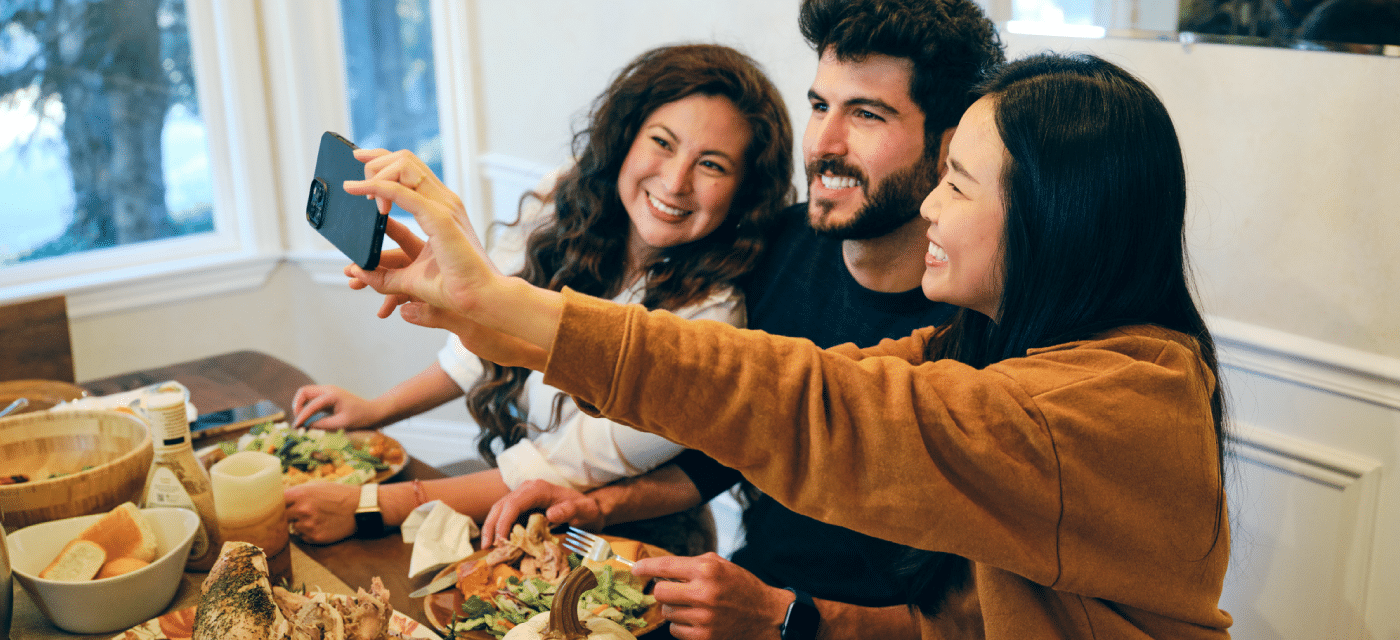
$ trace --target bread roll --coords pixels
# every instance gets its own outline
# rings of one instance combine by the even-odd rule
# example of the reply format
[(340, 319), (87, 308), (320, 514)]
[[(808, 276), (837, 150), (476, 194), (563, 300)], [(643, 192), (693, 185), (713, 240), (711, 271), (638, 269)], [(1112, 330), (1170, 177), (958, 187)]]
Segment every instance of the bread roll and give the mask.
[(106, 560), (106, 554), (103, 548), (94, 542), (78, 539), (70, 542), (61, 550), (56, 558), (39, 574), (40, 578), (58, 581), (78, 582), (91, 580), (99, 572)]
[(149, 562), (135, 558), (125, 557), (110, 560), (105, 563), (94, 579), (102, 579), (122, 575), (139, 569), (149, 565)]
[(134, 558), (149, 563), (156, 559), (156, 537), (145, 517), (131, 502), (127, 502), (110, 511), (79, 535), (79, 539), (92, 541), (102, 546), (109, 558)]

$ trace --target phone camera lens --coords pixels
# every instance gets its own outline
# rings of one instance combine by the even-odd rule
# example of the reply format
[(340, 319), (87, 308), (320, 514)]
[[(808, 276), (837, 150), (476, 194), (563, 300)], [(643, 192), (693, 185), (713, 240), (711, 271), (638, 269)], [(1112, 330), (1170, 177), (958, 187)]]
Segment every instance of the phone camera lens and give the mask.
[(328, 193), (325, 181), (320, 178), (315, 178), (311, 184), (306, 214), (309, 223), (315, 228), (320, 228), (323, 222)]

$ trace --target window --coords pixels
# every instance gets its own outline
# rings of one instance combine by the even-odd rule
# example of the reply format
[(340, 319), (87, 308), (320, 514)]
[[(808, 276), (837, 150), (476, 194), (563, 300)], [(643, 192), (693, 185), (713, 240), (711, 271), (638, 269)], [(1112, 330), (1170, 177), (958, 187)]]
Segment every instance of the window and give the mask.
[[(0, 85), (0, 165), (26, 168), (27, 182), (6, 186), (0, 218), (8, 232), (16, 214), (27, 228), (4, 239), (5, 255), (0, 264), (0, 301), (58, 293), (67, 294), (70, 318), (260, 285), (281, 258), (282, 246), (274, 194), (265, 185), (276, 184), (276, 166), (266, 160), (273, 155), (254, 5), (206, 0), (8, 0), (1, 5)], [(89, 55), (98, 62), (59, 63)], [(102, 179), (115, 184), (97, 188)]]
[[(60, 293), (68, 295), (70, 318), (261, 286), (279, 263), (289, 260), (311, 271), (314, 278), (343, 288), (343, 259), (305, 223), (303, 215), (318, 139), (324, 130), (344, 132), (363, 146), (415, 149), (464, 200), (473, 216), (481, 216), (478, 165), (470, 160), (475, 146), (469, 6), (437, 0), (331, 0), (259, 3), (206, 0), (3, 0), (0, 9), (0, 135), (0, 181), (23, 169), (23, 183), (1, 182), (0, 301)], [(73, 19), (62, 11), (84, 11), (100, 29), (114, 24), (113, 15), (144, 15), (149, 60), (131, 66), (169, 99), (161, 111), (154, 99), (138, 133), (124, 138), (117, 125), (96, 128), (111, 147), (136, 144), (161, 170), (124, 173), (157, 176), (151, 189), (118, 189), (122, 194), (145, 193), (136, 209), (163, 223), (150, 240), (94, 242), (89, 250), (58, 251), (57, 240), (85, 210), (71, 174), (73, 163), (63, 127), (83, 111), (35, 79), (36, 70), (57, 74), (59, 68), (38, 57), (45, 45), (41, 20)]]
[(284, 213), (289, 258), (319, 283), (343, 288), (345, 259), (304, 222), (302, 217), (320, 136), (326, 130), (342, 133), (361, 147), (409, 148), (429, 163), (445, 184), (461, 196), (470, 215), (480, 216), (479, 229), (489, 220), (481, 199), (479, 168), (473, 159), (476, 148), (470, 4), (447, 0), (325, 0), (318, 2), (280, 2), (263, 4), (262, 18), (267, 51), (272, 110), (277, 130), (277, 154), (282, 168), (278, 200)]
[(1075, 37), (1103, 38), (1111, 31), (1176, 32), (1177, 2), (1160, 0), (1012, 0), (1010, 19), (1007, 24), (1007, 30), (1013, 33)]
[(215, 230), (207, 140), (196, 91), (186, 13), (183, 0), (97, 0), (83, 3), (31, 1), (8, 5), (0, 45), (4, 52), (0, 77), (0, 189), (12, 203), (0, 213), (0, 223), (9, 231), (0, 242), (0, 266)]
[[(443, 152), (437, 105), (437, 88), (428, 0), (340, 0), (343, 35), (347, 94), (352, 126), (352, 138), (361, 148), (411, 149), (441, 177)], [(395, 207), (394, 215), (408, 216)]]

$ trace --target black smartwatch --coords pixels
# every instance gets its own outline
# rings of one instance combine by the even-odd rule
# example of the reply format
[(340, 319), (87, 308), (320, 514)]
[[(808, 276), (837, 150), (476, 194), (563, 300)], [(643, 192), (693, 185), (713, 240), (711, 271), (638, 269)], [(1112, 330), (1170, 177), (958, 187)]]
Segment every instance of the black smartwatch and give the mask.
[(377, 538), (383, 536), (385, 529), (383, 517), (377, 502), (377, 490), (379, 485), (375, 483), (369, 483), (361, 486), (360, 500), (354, 515), (356, 526), (355, 537), (362, 538)]
[(793, 588), (785, 588), (794, 594), (795, 599), (789, 606), (780, 629), (781, 640), (815, 640), (820, 622), (820, 614), (809, 594)]

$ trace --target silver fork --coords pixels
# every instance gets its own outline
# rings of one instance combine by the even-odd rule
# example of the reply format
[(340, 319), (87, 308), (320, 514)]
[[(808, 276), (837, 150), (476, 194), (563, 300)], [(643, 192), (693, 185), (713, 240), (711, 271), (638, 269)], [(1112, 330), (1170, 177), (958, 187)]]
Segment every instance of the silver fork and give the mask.
[(597, 562), (601, 562), (611, 559), (615, 559), (629, 567), (633, 566), (634, 562), (615, 554), (608, 541), (592, 533), (570, 526), (567, 532), (561, 538), (561, 546), (570, 551), (578, 553), (586, 559)]

